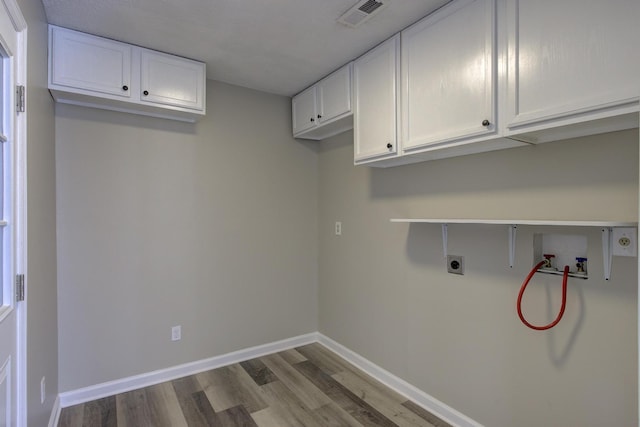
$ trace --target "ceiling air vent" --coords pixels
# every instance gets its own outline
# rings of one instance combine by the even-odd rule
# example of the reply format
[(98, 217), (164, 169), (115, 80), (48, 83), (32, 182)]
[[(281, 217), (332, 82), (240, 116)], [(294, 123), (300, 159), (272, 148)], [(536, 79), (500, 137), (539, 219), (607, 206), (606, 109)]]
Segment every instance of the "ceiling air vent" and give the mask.
[(390, 0), (383, 0), (379, 1), (373, 0), (362, 0), (342, 15), (338, 20), (338, 22), (347, 26), (354, 28), (356, 28), (379, 12), (387, 6)]

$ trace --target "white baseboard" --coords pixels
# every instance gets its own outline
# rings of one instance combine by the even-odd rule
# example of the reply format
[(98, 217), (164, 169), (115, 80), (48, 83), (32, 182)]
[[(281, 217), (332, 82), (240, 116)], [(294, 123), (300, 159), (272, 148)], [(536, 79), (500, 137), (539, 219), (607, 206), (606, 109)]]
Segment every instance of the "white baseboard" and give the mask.
[(107, 382), (59, 394), (60, 407), (64, 408), (109, 396), (149, 386), (240, 362), (273, 353), (308, 344), (318, 341), (318, 333), (307, 334), (245, 349), (210, 358), (138, 375)]
[(370, 361), (344, 346), (320, 333), (318, 333), (318, 342), (341, 357), (393, 390), (404, 396), (450, 424), (459, 427), (482, 427), (482, 425), (419, 389)]
[(438, 417), (454, 426), (461, 427), (482, 427), (482, 425), (363, 357), (335, 341), (318, 332), (312, 333), (249, 348), (210, 358), (168, 368), (61, 393), (56, 400), (48, 427), (56, 427), (60, 413), (60, 409), (117, 394), (141, 388), (229, 365), (269, 354), (312, 343), (316, 341), (390, 388), (421, 406)]
[(55, 400), (50, 417), (48, 425), (48, 427), (57, 427), (58, 425), (61, 409), (60, 400), (60, 396), (58, 395)]

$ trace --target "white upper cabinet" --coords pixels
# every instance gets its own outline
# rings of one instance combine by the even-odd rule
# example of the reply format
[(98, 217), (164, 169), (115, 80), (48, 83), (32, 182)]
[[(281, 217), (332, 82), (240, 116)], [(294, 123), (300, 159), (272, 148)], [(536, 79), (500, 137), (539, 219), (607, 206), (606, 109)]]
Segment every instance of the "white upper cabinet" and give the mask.
[(640, 0), (618, 0), (614, 2), (567, 0), (556, 2), (533, 0), (454, 0), (448, 4), (402, 32), (402, 84), (399, 98), (401, 134), (391, 153), (384, 153), (380, 139), (389, 137), (389, 121), (398, 119), (389, 109), (380, 112), (373, 98), (388, 98), (389, 88), (359, 81), (361, 69), (374, 59), (366, 57), (355, 65), (355, 162), (383, 167), (538, 143), (638, 127), (640, 59), (635, 41), (640, 39)]
[(303, 132), (316, 127), (316, 87), (312, 86), (294, 97), (292, 98), (292, 104), (293, 132), (294, 136), (298, 135)]
[(292, 106), (293, 135), (297, 138), (320, 140), (338, 134), (353, 128), (352, 97), (352, 64), (350, 63), (325, 78), (292, 98)]
[(141, 101), (165, 105), (181, 107), (198, 110), (204, 109), (205, 65), (202, 63), (154, 51), (143, 49), (141, 53)]
[[(551, 1), (529, 0), (509, 0), (507, 11), (508, 33), (508, 107), (507, 122), (508, 134), (535, 133), (521, 136), (533, 142), (544, 142), (555, 137), (554, 128), (568, 127), (567, 137), (637, 126), (637, 115), (629, 113), (638, 111), (640, 60), (637, 43), (640, 38), (640, 0), (595, 1), (573, 0)], [(587, 126), (575, 126), (582, 123)]]
[(205, 64), (198, 62), (59, 27), (49, 26), (49, 88), (56, 101), (71, 104), (192, 122), (204, 115), (206, 110), (206, 75)]
[(497, 63), (496, 40), (496, 17), (495, 0), (459, 0), (448, 5), (402, 32), (402, 144), (404, 152), (451, 143), (462, 140), (473, 141), (490, 137), (496, 134), (497, 98), (496, 71)]
[(329, 122), (344, 115), (352, 113), (352, 86), (351, 82), (352, 66), (353, 65), (349, 64), (320, 81), (317, 85), (317, 98), (318, 112), (317, 117), (319, 126)]
[(398, 114), (397, 103), (397, 96), (399, 88), (399, 73), (400, 35), (398, 34), (357, 59), (354, 63), (354, 155), (356, 163), (364, 163), (398, 156), (399, 151), (397, 133)]
[(131, 94), (131, 76), (132, 47), (126, 44), (73, 31), (67, 31), (57, 28), (53, 28), (51, 45), (52, 55), (52, 62), (50, 80), (51, 84), (97, 92), (125, 98), (129, 98)]

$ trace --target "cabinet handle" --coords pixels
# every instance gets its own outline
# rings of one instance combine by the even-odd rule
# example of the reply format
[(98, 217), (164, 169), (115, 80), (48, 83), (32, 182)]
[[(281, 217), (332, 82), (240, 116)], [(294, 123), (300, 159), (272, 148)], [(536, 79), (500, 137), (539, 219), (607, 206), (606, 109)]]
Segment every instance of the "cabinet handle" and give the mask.
[(311, 118), (310, 121), (313, 122), (316, 120), (313, 118)]
[(148, 94), (149, 96), (149, 93), (146, 89), (144, 92), (143, 90), (143, 95), (147, 96)]
[(390, 151), (393, 147), (394, 146), (390, 143), (389, 142), (386, 146)]
[(122, 87), (123, 91), (128, 91), (128, 89), (129, 89), (127, 85), (125, 85)]
[(490, 121), (486, 119), (482, 121), (482, 126), (487, 127), (491, 125)]
[(317, 117), (318, 119), (322, 118), (322, 115), (318, 114)]

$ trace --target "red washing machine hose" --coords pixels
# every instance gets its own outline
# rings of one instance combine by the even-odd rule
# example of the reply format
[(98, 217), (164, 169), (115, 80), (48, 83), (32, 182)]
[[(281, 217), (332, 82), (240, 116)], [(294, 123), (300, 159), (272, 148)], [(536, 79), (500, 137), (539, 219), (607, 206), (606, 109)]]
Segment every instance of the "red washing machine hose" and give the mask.
[(528, 322), (523, 316), (521, 306), (522, 298), (526, 288), (534, 274), (545, 264), (546, 260), (538, 263), (531, 271), (523, 283), (520, 290), (517, 301), (517, 309), (518, 315), (523, 324), (532, 329), (537, 330), (547, 330), (558, 324), (562, 318), (565, 310), (566, 305), (567, 283), (569, 270), (569, 266), (564, 267), (562, 287), (562, 304), (558, 315), (554, 321), (544, 326), (535, 326)]

